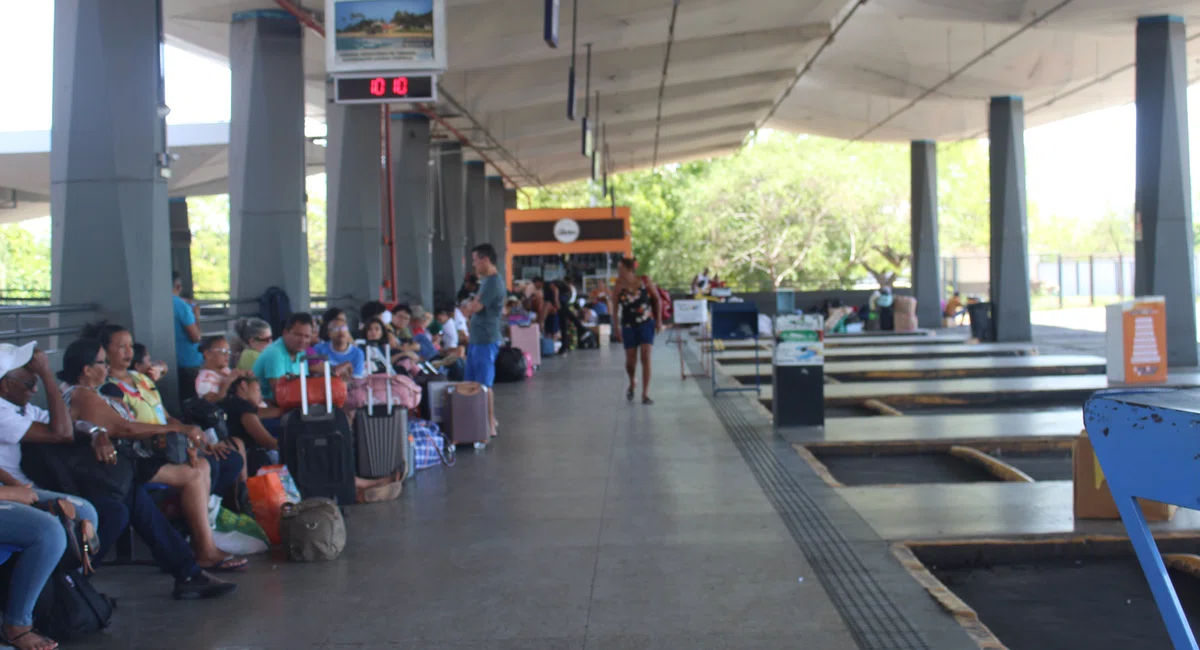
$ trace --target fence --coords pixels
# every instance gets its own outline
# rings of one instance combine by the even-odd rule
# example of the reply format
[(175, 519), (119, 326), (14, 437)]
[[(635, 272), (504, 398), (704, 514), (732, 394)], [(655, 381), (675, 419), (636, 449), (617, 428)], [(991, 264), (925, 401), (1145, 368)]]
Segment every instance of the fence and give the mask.
[[(1029, 256), (1029, 271), (1031, 295), (1036, 303), (1043, 307), (1093, 306), (1112, 303), (1134, 295), (1135, 258), (1131, 255), (1088, 255), (1036, 254)], [(942, 258), (942, 279), (949, 293), (958, 292), (964, 295), (987, 296), (990, 289), (990, 258), (986, 256), (951, 256)], [(1193, 269), (1199, 287), (1200, 275)]]

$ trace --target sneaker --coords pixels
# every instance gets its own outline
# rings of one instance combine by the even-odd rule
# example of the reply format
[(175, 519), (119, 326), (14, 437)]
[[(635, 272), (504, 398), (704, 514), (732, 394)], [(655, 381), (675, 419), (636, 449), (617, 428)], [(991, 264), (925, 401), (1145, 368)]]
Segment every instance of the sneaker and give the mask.
[(183, 580), (177, 580), (174, 587), (173, 596), (176, 600), (193, 600), (218, 598), (229, 594), (236, 590), (237, 585), (233, 583), (224, 581), (214, 577), (206, 572), (202, 571), (194, 576)]

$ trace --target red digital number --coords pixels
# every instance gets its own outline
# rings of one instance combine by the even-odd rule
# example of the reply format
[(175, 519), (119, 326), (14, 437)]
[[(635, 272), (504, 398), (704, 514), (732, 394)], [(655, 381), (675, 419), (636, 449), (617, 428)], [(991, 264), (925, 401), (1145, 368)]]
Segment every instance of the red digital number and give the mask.
[(386, 91), (386, 82), (383, 77), (371, 79), (369, 93), (374, 96), (383, 97)]
[(392, 94), (396, 96), (406, 96), (409, 91), (409, 81), (407, 77), (398, 77), (392, 80)]

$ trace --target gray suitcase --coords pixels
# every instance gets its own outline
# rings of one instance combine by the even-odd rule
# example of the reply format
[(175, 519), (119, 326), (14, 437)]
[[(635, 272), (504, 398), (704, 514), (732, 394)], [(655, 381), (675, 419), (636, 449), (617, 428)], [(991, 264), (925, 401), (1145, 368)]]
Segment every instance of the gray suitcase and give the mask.
[(449, 436), (453, 445), (473, 444), (477, 450), (484, 448), (490, 439), (490, 425), (488, 409), (488, 389), (477, 384), (467, 383), (457, 383), (446, 388), (445, 403), (443, 410), (445, 422), (445, 431)]
[(404, 409), (394, 407), (392, 401), (390, 377), (386, 383), (386, 402), (376, 403), (372, 383), (368, 380), (368, 392), (367, 406), (361, 408), (354, 421), (358, 476), (366, 478), (380, 478), (392, 475), (396, 470), (403, 470), (405, 478), (410, 474), (408, 449), (407, 414)]

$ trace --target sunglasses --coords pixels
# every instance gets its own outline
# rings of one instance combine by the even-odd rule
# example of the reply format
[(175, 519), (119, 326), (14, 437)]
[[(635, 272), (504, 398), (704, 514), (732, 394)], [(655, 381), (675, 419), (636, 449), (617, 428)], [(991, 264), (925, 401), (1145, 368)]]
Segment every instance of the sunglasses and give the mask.
[(211, 351), (217, 354), (229, 354), (231, 349), (227, 348), (211, 348)]
[(106, 357), (105, 359), (100, 359), (95, 361), (90, 365), (97, 365), (110, 366), (110, 362)]
[(271, 338), (268, 336), (261, 336), (259, 337), (254, 337), (253, 336), (252, 341), (259, 342), (267, 342), (267, 343), (271, 342)]

